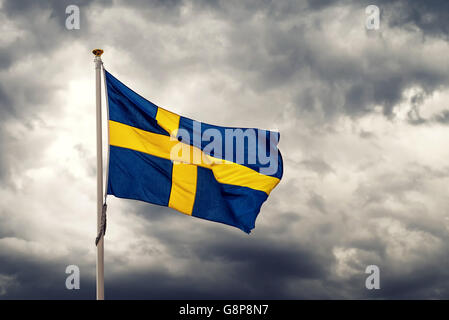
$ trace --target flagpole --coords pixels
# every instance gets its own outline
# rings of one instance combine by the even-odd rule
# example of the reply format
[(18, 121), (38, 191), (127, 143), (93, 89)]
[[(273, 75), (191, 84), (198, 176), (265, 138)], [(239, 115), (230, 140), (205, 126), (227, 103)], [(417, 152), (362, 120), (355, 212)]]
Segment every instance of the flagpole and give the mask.
[[(103, 174), (102, 151), (102, 126), (101, 103), (101, 66), (102, 64), (101, 55), (104, 51), (100, 49), (95, 49), (93, 52), (95, 56), (94, 63), (95, 63), (96, 83), (96, 125), (97, 147), (97, 233), (100, 233), (101, 229), (101, 221), (103, 206)], [(104, 237), (101, 237), (97, 245), (96, 275), (96, 296), (97, 300), (104, 300)]]

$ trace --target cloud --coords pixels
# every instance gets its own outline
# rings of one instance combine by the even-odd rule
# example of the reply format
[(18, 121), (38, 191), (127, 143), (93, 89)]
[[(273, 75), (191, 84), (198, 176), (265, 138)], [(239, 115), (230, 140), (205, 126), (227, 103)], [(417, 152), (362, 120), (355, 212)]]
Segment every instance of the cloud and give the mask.
[(449, 7), (447, 2), (440, 0), (433, 0), (424, 2), (409, 0), (407, 1), (396, 1), (390, 7), (393, 12), (392, 17), (389, 22), (393, 26), (407, 27), (412, 26), (417, 28), (426, 35), (440, 37), (447, 40), (449, 35), (449, 25), (448, 20), (449, 16), (448, 11)]
[[(195, 119), (221, 125), (280, 129), (285, 176), (263, 207), (253, 233), (249, 236), (234, 228), (186, 216), (169, 209), (129, 200), (110, 198), (106, 239), (106, 298), (153, 298), (298, 299), (317, 298), (448, 298), (447, 232), (449, 227), (447, 213), (447, 137), (448, 59), (442, 53), (448, 50), (445, 2), (394, 1), (378, 3), (383, 15), (379, 32), (364, 29), (365, 3), (350, 1), (246, 1), (132, 1), (3, 1), (1, 5), (0, 76), (0, 295), (4, 299), (60, 298), (67, 299), (93, 298), (95, 294), (95, 158), (94, 83), (91, 50), (97, 46), (106, 49), (103, 58), (106, 68), (129, 86), (157, 104)], [(374, 263), (381, 269), (381, 291), (365, 290), (365, 268)], [(65, 29), (65, 6), (76, 3), (81, 8), (81, 30)], [(65, 289), (65, 266), (77, 264), (81, 271), (81, 291)]]

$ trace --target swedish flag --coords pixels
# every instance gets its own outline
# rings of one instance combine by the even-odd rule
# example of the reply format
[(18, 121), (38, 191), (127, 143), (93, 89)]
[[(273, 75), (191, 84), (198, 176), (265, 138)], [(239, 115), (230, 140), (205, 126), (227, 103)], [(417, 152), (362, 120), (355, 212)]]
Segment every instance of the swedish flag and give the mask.
[[(229, 128), (200, 123), (161, 108), (140, 96), (122, 83), (105, 70), (109, 111), (109, 138), (110, 150), (107, 193), (122, 198), (134, 199), (172, 208), (189, 215), (234, 226), (248, 233), (254, 228), (256, 218), (263, 203), (282, 177), (283, 168), (281, 155), (277, 148), (279, 133), (259, 129)], [(238, 134), (245, 139), (239, 145)]]

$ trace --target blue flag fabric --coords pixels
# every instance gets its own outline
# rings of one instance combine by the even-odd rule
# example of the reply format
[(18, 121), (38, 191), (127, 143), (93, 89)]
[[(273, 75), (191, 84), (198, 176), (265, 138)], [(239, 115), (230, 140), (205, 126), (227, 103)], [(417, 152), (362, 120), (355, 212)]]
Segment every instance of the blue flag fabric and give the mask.
[(126, 86), (105, 70), (109, 111), (109, 135), (110, 151), (107, 193), (116, 197), (139, 200), (163, 206), (168, 206), (185, 214), (237, 227), (248, 233), (255, 227), (255, 221), (262, 205), (282, 177), (283, 169), (282, 157), (277, 147), (280, 135), (276, 132), (250, 128), (237, 128), (216, 126), (191, 120), (159, 107), (139, 95)]

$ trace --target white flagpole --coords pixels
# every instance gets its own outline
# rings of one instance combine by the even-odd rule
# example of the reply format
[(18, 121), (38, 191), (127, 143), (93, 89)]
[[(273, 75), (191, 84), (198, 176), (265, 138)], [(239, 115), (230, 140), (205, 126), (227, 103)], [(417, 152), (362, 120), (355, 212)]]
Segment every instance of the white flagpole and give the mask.
[[(95, 56), (94, 63), (95, 63), (96, 81), (96, 122), (97, 144), (97, 233), (100, 233), (101, 227), (101, 221), (103, 205), (103, 174), (102, 151), (102, 126), (101, 103), (101, 66), (102, 64), (101, 55), (104, 51), (100, 49), (95, 49), (93, 52)], [(102, 236), (97, 245), (96, 277), (96, 296), (97, 300), (104, 300), (104, 237)]]

